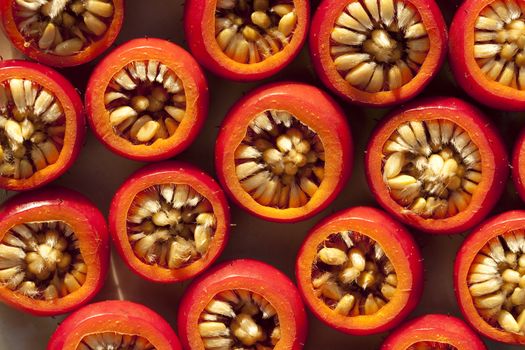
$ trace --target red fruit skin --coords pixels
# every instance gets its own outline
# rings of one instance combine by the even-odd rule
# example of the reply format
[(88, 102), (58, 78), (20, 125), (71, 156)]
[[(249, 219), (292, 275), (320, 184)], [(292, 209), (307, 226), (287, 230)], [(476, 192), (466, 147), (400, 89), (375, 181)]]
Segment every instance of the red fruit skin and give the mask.
[[(431, 16), (434, 21), (431, 26), (432, 31), (436, 37), (434, 39), (441, 44), (438, 51), (438, 57), (432, 70), (421, 77), (421, 81), (416, 88), (411, 86), (412, 82), (407, 84), (401, 88), (399, 93), (393, 94), (386, 98), (378, 98), (366, 100), (364, 94), (360, 93), (361, 98), (357, 99), (352, 98), (339, 89), (331, 78), (328, 70), (323, 63), (323, 52), (328, 44), (329, 38), (322, 38), (320, 34), (327, 30), (327, 26), (333, 26), (335, 19), (333, 12), (337, 9), (345, 6), (350, 2), (347, 0), (323, 0), (317, 9), (313, 17), (309, 38), (309, 46), (310, 54), (315, 71), (325, 86), (344, 99), (354, 104), (367, 107), (389, 107), (403, 103), (412, 99), (422, 92), (440, 70), (445, 60), (447, 53), (447, 27), (442, 15), (439, 7), (434, 0), (409, 0), (413, 5)], [(336, 79), (344, 80), (339, 74)], [(330, 63), (334, 62), (330, 59)]]
[[(122, 259), (131, 270), (147, 280), (154, 282), (170, 283), (185, 280), (194, 277), (202, 272), (216, 261), (226, 247), (229, 238), (230, 220), (230, 215), (229, 206), (226, 197), (217, 183), (208, 175), (196, 167), (188, 163), (171, 161), (161, 163), (151, 164), (137, 171), (123, 183), (115, 195), (111, 203), (109, 215), (109, 223), (111, 236), (117, 250)], [(130, 188), (136, 184), (147, 183), (154, 180), (160, 176), (169, 176), (174, 173), (181, 173), (186, 174), (190, 182), (194, 182), (197, 180), (204, 186), (213, 191), (215, 198), (208, 198), (213, 205), (219, 205), (222, 209), (222, 213), (223, 217), (218, 218), (219, 223), (218, 226), (224, 227), (224, 233), (218, 248), (214, 249), (214, 256), (209, 259), (202, 268), (190, 272), (181, 277), (166, 276), (160, 273), (152, 274), (137, 268), (130, 260), (128, 254), (124, 249), (123, 244), (119, 236), (118, 221), (118, 217), (122, 210), (127, 210), (128, 208), (121, 207), (122, 203), (129, 194)], [(217, 244), (217, 241), (213, 240), (212, 245)], [(149, 184), (153, 185), (154, 181)]]
[(509, 344), (525, 345), (525, 336), (517, 334), (506, 332), (496, 328), (483, 319), (479, 314), (475, 306), (466, 281), (467, 281), (468, 272), (476, 255), (492, 238), (514, 230), (521, 230), (525, 225), (525, 210), (513, 210), (495, 216), (487, 220), (472, 230), (472, 232), (465, 240), (457, 253), (454, 268), (454, 287), (458, 305), (466, 321), (478, 332), (484, 336), (496, 341)]
[[(496, 128), (479, 109), (459, 99), (451, 97), (432, 97), (413, 102), (383, 118), (374, 131), (370, 139), (365, 158), (365, 165), (368, 184), (374, 196), (381, 206), (401, 221), (406, 224), (431, 234), (455, 234), (463, 232), (471, 228), (480, 222), (487, 216), (499, 199), (505, 187), (509, 172), (507, 151)], [(391, 198), (383, 181), (379, 181), (377, 174), (373, 174), (371, 169), (374, 155), (382, 153), (382, 145), (378, 145), (376, 140), (382, 133), (382, 128), (394, 118), (399, 118), (405, 113), (414, 111), (435, 116), (438, 111), (445, 113), (455, 112), (456, 117), (453, 121), (468, 122), (471, 128), (463, 128), (471, 134), (479, 137), (478, 133), (483, 135), (492, 156), (489, 160), (490, 164), (489, 170), (493, 172), (492, 181), (484, 187), (489, 188), (482, 201), (473, 208), (471, 203), (467, 209), (471, 213), (470, 218), (465, 219), (461, 222), (455, 222), (454, 216), (447, 219), (425, 220), (415, 214), (406, 211)], [(483, 147), (478, 144), (481, 153)]]
[[(346, 334), (361, 336), (376, 334), (393, 328), (400, 324), (415, 308), (419, 304), (423, 291), (423, 261), (418, 247), (411, 235), (403, 226), (382, 211), (371, 207), (353, 207), (334, 214), (324, 219), (311, 229), (301, 247), (296, 260), (295, 272), (299, 290), (307, 306), (316, 317), (328, 326)], [(339, 222), (347, 222), (350, 230), (358, 226), (366, 227), (369, 235), (374, 232), (383, 232), (380, 237), (371, 236), (372, 239), (383, 238), (379, 242), (390, 259), (401, 256), (408, 261), (409, 270), (397, 272), (405, 277), (410, 274), (411, 278), (411, 286), (407, 287), (409, 296), (407, 296), (406, 304), (394, 315), (384, 314), (380, 317), (386, 321), (382, 325), (380, 320), (377, 324), (362, 326), (368, 322), (367, 320), (339, 322), (309, 302), (311, 298), (311, 286), (305, 283), (305, 271), (311, 271), (311, 262), (302, 260), (309, 250), (317, 250), (317, 243), (321, 243), (313, 236), (319, 236), (328, 230), (325, 226), (339, 225)], [(311, 278), (306, 279), (311, 283)]]
[(78, 300), (69, 298), (68, 305), (61, 305), (61, 299), (50, 304), (45, 308), (40, 308), (36, 302), (31, 303), (16, 297), (5, 299), (5, 291), (0, 291), (0, 299), (10, 306), (36, 316), (53, 316), (69, 312), (87, 303), (98, 293), (105, 283), (110, 258), (109, 239), (105, 218), (92, 202), (77, 192), (62, 187), (50, 187), (43, 189), (19, 194), (11, 198), (0, 207), (0, 223), (13, 220), (20, 222), (30, 221), (31, 212), (77, 212), (78, 218), (85, 226), (89, 226), (92, 233), (91, 243), (93, 247), (91, 254), (97, 258), (100, 268), (91, 280), (91, 289)]
[[(164, 160), (174, 157), (188, 148), (196, 138), (204, 125), (208, 114), (209, 98), (208, 84), (201, 68), (189, 53), (179, 46), (163, 39), (151, 38), (141, 38), (131, 40), (119, 46), (98, 63), (89, 80), (85, 95), (85, 103), (88, 122), (97, 139), (113, 152), (121, 156), (132, 160), (144, 162), (151, 162)], [(182, 141), (180, 135), (169, 146), (165, 145), (151, 152), (145, 152), (139, 148), (135, 148), (128, 142), (129, 146), (122, 146), (122, 141), (115, 144), (108, 137), (105, 125), (99, 126), (100, 122), (99, 96), (101, 87), (105, 90), (107, 86), (103, 86), (108, 74), (114, 74), (118, 63), (131, 56), (136, 56), (138, 51), (145, 59), (148, 53), (158, 55), (164, 53), (167, 65), (176, 60), (178, 65), (184, 66), (185, 76), (192, 77), (194, 88), (190, 97), (195, 97), (192, 107), (196, 110), (193, 119), (193, 124)]]
[(25, 40), (16, 27), (12, 13), (12, 7), (16, 0), (0, 0), (0, 26), (13, 45), (24, 54), (32, 59), (46, 65), (57, 67), (69, 67), (83, 64), (93, 60), (99, 56), (114, 43), (121, 29), (124, 18), (124, 0), (113, 0), (115, 9), (112, 21), (103, 37), (90, 47), (76, 55), (70, 56), (61, 56), (48, 54), (38, 48), (31, 45), (27, 45)]
[(86, 126), (84, 108), (78, 92), (70, 82), (55, 70), (40, 64), (21, 60), (8, 60), (0, 61), (0, 71), (4, 74), (10, 74), (22, 69), (27, 71), (26, 79), (34, 75), (43, 75), (61, 87), (63, 95), (67, 96), (68, 100), (68, 104), (67, 108), (71, 108), (74, 113), (74, 120), (72, 121), (76, 126), (76, 135), (68, 157), (64, 163), (60, 165), (60, 168), (46, 175), (45, 179), (33, 180), (15, 184), (0, 183), (0, 188), (11, 190), (20, 191), (30, 190), (41, 187), (55, 180), (62, 175), (73, 165), (77, 158), (84, 143), (86, 132)]
[(514, 147), (512, 158), (512, 176), (515, 187), (521, 199), (525, 202), (525, 137), (525, 129), (523, 129), (520, 134), (516, 143)]
[(208, 8), (214, 2), (209, 0), (186, 0), (184, 11), (184, 24), (186, 40), (192, 53), (204, 67), (216, 75), (225, 79), (242, 82), (248, 82), (261, 80), (273, 76), (291, 63), (297, 56), (300, 52), (306, 40), (306, 36), (310, 15), (310, 10), (309, 1), (302, 1), (304, 5), (306, 27), (294, 52), (278, 64), (274, 64), (270, 67), (266, 67), (256, 70), (240, 72), (228, 68), (228, 60), (221, 58), (222, 62), (218, 62), (219, 58), (210, 51), (202, 33), (211, 28), (205, 20), (206, 12)]
[[(299, 350), (303, 348), (308, 330), (308, 324), (305, 310), (300, 295), (290, 279), (277, 269), (265, 263), (249, 259), (239, 259), (219, 264), (193, 281), (186, 291), (179, 305), (177, 324), (182, 345), (184, 350), (204, 350), (203, 345), (197, 330), (198, 317), (206, 305), (218, 292), (230, 289), (246, 289), (251, 291), (255, 290), (265, 298), (272, 297), (272, 305), (276, 310), (281, 322), (282, 338), (274, 350)], [(293, 319), (293, 324), (284, 323)]]
[[(340, 193), (346, 184), (352, 172), (354, 147), (351, 132), (345, 118), (344, 111), (328, 94), (310, 85), (293, 82), (281, 82), (267, 85), (254, 90), (237, 102), (231, 108), (223, 122), (215, 146), (215, 161), (217, 177), (223, 188), (231, 199), (244, 210), (255, 216), (272, 222), (287, 223), (297, 222), (312, 217), (326, 208)], [(290, 215), (284, 214), (279, 217), (271, 213), (255, 208), (249, 203), (247, 204), (239, 200), (235, 193), (227, 184), (227, 155), (235, 151), (230, 143), (230, 135), (238, 128), (245, 128), (246, 110), (250, 111), (256, 108), (264, 100), (270, 110), (275, 103), (294, 106), (299, 110), (314, 111), (318, 114), (314, 128), (322, 126), (328, 130), (334, 132), (333, 138), (340, 144), (342, 153), (339, 176), (335, 181), (335, 187), (327, 198), (313, 208), (306, 210), (301, 214)]]
[(449, 62), (456, 81), (463, 90), (479, 102), (493, 108), (509, 111), (521, 111), (525, 110), (525, 97), (518, 91), (511, 93), (508, 92), (509, 87), (501, 86), (496, 87), (491, 84), (495, 83), (482, 75), (481, 70), (474, 61), (475, 67), (472, 66), (473, 54), (465, 51), (465, 46), (471, 47), (469, 39), (465, 37), (465, 33), (469, 33), (473, 31), (468, 22), (470, 17), (479, 14), (480, 8), (482, 3), (488, 5), (493, 0), (465, 0), (456, 12), (450, 28), (449, 49)]
[(432, 341), (440, 343), (452, 345), (459, 350), (487, 350), (486, 346), (473, 330), (468, 327), (462, 320), (451, 316), (436, 314), (428, 314), (410, 321), (400, 327), (389, 335), (381, 347), (381, 350), (406, 350), (408, 346), (417, 342)]
[(96, 327), (111, 328), (112, 324), (118, 326), (119, 323), (126, 323), (142, 325), (146, 328), (151, 328), (164, 342), (162, 350), (180, 350), (181, 348), (178, 338), (166, 320), (152, 310), (143, 305), (127, 301), (119, 300), (110, 300), (91, 304), (78, 310), (65, 319), (53, 334), (47, 346), (47, 350), (64, 350), (68, 339), (72, 336), (77, 336), (81, 337), (90, 333), (83, 333), (78, 329), (88, 322), (96, 323), (95, 327), (89, 330), (92, 334), (102, 330)]

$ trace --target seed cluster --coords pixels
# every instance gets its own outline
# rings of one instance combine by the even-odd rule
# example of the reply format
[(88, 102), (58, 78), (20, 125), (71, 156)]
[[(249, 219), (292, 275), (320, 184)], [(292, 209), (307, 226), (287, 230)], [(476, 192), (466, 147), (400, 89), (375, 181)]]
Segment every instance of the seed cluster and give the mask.
[(137, 335), (121, 334), (113, 332), (105, 332), (103, 333), (97, 333), (84, 336), (77, 347), (77, 350), (155, 350), (156, 348), (145, 338)]
[(426, 218), (444, 218), (453, 216), (467, 208), (482, 176), (481, 171), (481, 156), (478, 148), (464, 129), (450, 121), (442, 119), (409, 122), (400, 125), (383, 147), (384, 160), (383, 173), (384, 182), (390, 189), (390, 195), (397, 202), (412, 212)]
[(216, 219), (210, 202), (187, 184), (163, 184), (151, 187), (137, 194), (128, 213), (128, 236), (136, 256), (149, 264), (156, 264), (171, 269), (180, 268), (189, 265), (207, 254), (216, 228)]
[(40, 49), (58, 56), (70, 56), (76, 54), (86, 48), (94, 41), (106, 33), (108, 26), (112, 19), (114, 10), (113, 2), (109, 0), (16, 0), (15, 18), (19, 30), (25, 36), (27, 43), (34, 43)]
[(486, 77), (503, 85), (512, 87), (521, 90), (525, 90), (525, 7), (521, 1), (519, 3), (513, 0), (505, 0), (507, 1), (496, 0), (491, 3), (480, 12), (475, 24), (475, 34), (474, 55), (479, 66)]
[(35, 299), (44, 300), (53, 300), (65, 296), (78, 290), (85, 282), (88, 267), (84, 262), (79, 249), (77, 238), (69, 225), (61, 221), (50, 221), (48, 222), (31, 222), (14, 226), (5, 235), (0, 244), (0, 283), (13, 291)]
[(317, 295), (331, 308), (337, 313), (346, 316), (371, 315), (376, 313), (394, 297), (397, 289), (397, 277), (394, 267), (379, 244), (367, 236), (351, 231), (345, 231), (332, 234), (318, 247), (317, 257), (312, 267), (312, 283)]
[(304, 206), (317, 191), (324, 177), (324, 148), (318, 135), (288, 112), (276, 110), (270, 110), (262, 113), (254, 118), (248, 128), (246, 136), (235, 152), (236, 166), (236, 174), (243, 188), (247, 192), (259, 203), (263, 205), (284, 209)]
[(469, 286), (469, 290), (480, 315), (488, 322), (495, 326), (500, 326), (504, 331), (525, 335), (525, 231), (518, 230), (505, 233), (490, 240), (480, 251), (476, 256), (470, 268), (467, 281)]
[(36, 83), (26, 79), (12, 79), (0, 83), (0, 175), (6, 177), (17, 179), (24, 179), (29, 178), (36, 172), (45, 168), (58, 160), (64, 139), (65, 127), (65, 120), (62, 106), (52, 93)]
[(286, 0), (218, 0), (215, 23), (216, 40), (222, 51), (230, 58), (240, 63), (251, 64), (261, 62), (283, 50), (290, 42), (297, 24), (297, 15), (292, 1)]
[(416, 8), (408, 2), (401, 0), (359, 0), (350, 2), (346, 8), (337, 19), (331, 34), (331, 53), (336, 68), (344, 79), (355, 88), (369, 92), (389, 91), (399, 88), (412, 80), (424, 62), (430, 49), (430, 42), (426, 29)]
[(115, 133), (135, 144), (151, 144), (160, 139), (165, 139), (173, 136), (186, 114), (186, 98), (183, 83), (171, 69), (161, 62), (153, 60), (131, 62), (114, 76), (106, 91), (104, 101), (106, 108), (109, 112), (109, 120)]
[(204, 344), (205, 349), (222, 350), (272, 350), (280, 340), (281, 334), (278, 316), (273, 306), (261, 295), (244, 289), (224, 291), (216, 295), (200, 315), (198, 328)]
[(418, 342), (414, 344), (407, 348), (407, 350), (456, 350), (458, 349), (454, 346), (449, 344), (437, 342), (432, 342), (427, 341), (423, 342)]

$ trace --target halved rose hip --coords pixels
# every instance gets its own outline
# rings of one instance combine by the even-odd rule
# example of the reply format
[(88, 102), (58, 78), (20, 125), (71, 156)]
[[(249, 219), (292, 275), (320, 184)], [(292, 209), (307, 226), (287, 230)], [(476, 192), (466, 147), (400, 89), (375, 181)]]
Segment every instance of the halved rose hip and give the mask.
[(468, 327), (463, 321), (457, 318), (450, 316), (435, 314), (428, 314), (413, 320), (403, 325), (389, 336), (382, 345), (381, 350), (486, 350), (487, 348), (473, 330)]
[(166, 320), (152, 310), (140, 304), (127, 301), (114, 300), (91, 304), (73, 313), (62, 322), (51, 338), (46, 350), (100, 350), (104, 349), (125, 350), (182, 350), (178, 338)]
[(105, 220), (97, 208), (84, 197), (73, 191), (60, 188), (54, 188), (20, 194), (8, 200), (0, 209), (0, 300), (15, 308), (40, 316), (56, 315), (68, 312), (89, 301), (100, 289), (104, 282), (109, 262), (109, 240)]
[(300, 296), (292, 282), (282, 273), (270, 265), (255, 260), (241, 259), (220, 264), (193, 282), (187, 290), (181, 301), (178, 314), (178, 329), (184, 349), (197, 350), (240, 349), (277, 350), (299, 350), (303, 348), (307, 330), (307, 318)]
[(423, 269), (419, 249), (408, 232), (398, 223), (381, 211), (368, 207), (356, 207), (339, 212), (324, 220), (311, 230), (301, 248), (296, 261), (296, 273), (299, 289), (312, 312), (322, 321), (331, 327), (349, 334), (362, 335), (382, 332), (399, 324), (418, 304), (423, 286)]
[(520, 134), (513, 151), (512, 162), (512, 176), (515, 187), (522, 200), (525, 200), (525, 128)]
[(212, 178), (198, 169), (187, 164), (175, 162), (166, 162), (145, 167), (134, 174), (120, 187), (112, 202), (109, 215), (110, 231), (119, 252), (127, 265), (135, 272), (147, 279), (160, 282), (173, 282), (188, 279), (203, 271), (216, 260), (226, 245), (229, 231), (229, 209), (225, 195)]
[(447, 46), (446, 26), (437, 4), (432, 0), (325, 0), (318, 8), (313, 20), (309, 38), (311, 54), (315, 69), (325, 85), (344, 98), (356, 103), (372, 106), (386, 106), (401, 103), (412, 98), (421, 92), (439, 70), (445, 58)]
[(451, 26), (450, 35), (450, 63), (456, 80), (465, 91), (480, 102), (495, 108), (506, 110), (525, 110), (525, 0), (466, 0), (456, 14)]
[(85, 122), (82, 103), (76, 90), (66, 79), (51, 69), (38, 64), (15, 60), (0, 62), (0, 188), (12, 190), (26, 190), (41, 186), (54, 180), (68, 170), (76, 159), (83, 143), (85, 132)]
[(192, 52), (198, 61), (214, 73), (228, 79), (246, 81), (258, 80), (271, 76), (285, 67), (297, 56), (305, 41), (309, 20), (309, 1), (303, 0), (256, 0), (252, 1), (240, 0), (186, 0), (184, 19), (186, 38)]
[(478, 109), (458, 99), (441, 97), (413, 103), (385, 118), (375, 131), (368, 146), (366, 157), (367, 181), (379, 204), (405, 223), (427, 232), (437, 234), (450, 234), (465, 231), (481, 221), (495, 204), (502, 192), (508, 175), (507, 154), (496, 129)]
[(327, 94), (312, 86), (298, 83), (280, 83), (260, 88), (242, 99), (231, 109), (223, 124), (217, 140), (216, 149), (216, 166), (219, 179), (233, 199), (242, 207), (257, 216), (274, 221), (287, 222), (297, 221), (311, 216), (325, 208), (339, 193), (349, 177), (352, 165), (353, 149), (351, 135), (342, 110)]
[(208, 86), (202, 71), (191, 55), (180, 47), (165, 40), (150, 38), (132, 40), (120, 46), (102, 60), (95, 69), (89, 81), (85, 98), (89, 123), (98, 139), (117, 154), (134, 160), (153, 161), (170, 158), (183, 151), (195, 138), (202, 127), (207, 114), (208, 104)]
[(79, 65), (95, 59), (113, 43), (120, 31), (124, 16), (124, 0), (0, 0), (0, 9), (3, 27), (7, 35), (16, 48), (31, 58), (48, 65), (62, 67)]
[(454, 274), (456, 294), (461, 311), (468, 322), (482, 334), (494, 340), (507, 343), (520, 344), (525, 344), (525, 211), (510, 211), (491, 218), (474, 230), (463, 243), (457, 255)]

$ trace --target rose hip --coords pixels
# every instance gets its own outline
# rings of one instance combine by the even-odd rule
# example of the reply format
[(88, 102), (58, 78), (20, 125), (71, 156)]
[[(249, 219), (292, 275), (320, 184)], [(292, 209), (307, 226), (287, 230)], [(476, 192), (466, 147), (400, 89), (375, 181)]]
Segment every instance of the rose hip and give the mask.
[(525, 344), (525, 312), (523, 306), (525, 302), (525, 211), (509, 211), (489, 219), (476, 228), (466, 239), (458, 252), (455, 263), (454, 276), (456, 295), (461, 310), (466, 320), (480, 333), (494, 340), (510, 344)]
[(215, 74), (228, 79), (244, 81), (259, 80), (273, 75), (290, 63), (299, 53), (306, 38), (310, 9), (308, 0), (256, 0), (252, 2), (229, 0), (208, 1), (204, 0), (190, 0), (185, 2), (185, 12), (184, 19), (186, 38), (192, 52), (200, 63)]
[(525, 110), (525, 54), (523, 50), (525, 43), (523, 35), (525, 28), (525, 1), (521, 0), (502, 1), (498, 0), (465, 0), (456, 13), (450, 29), (450, 63), (456, 80), (463, 89), (479, 102), (495, 108), (506, 110)]
[(365, 163), (369, 185), (378, 202), (387, 210), (406, 224), (434, 234), (449, 234), (463, 232), (481, 221), (490, 211), (501, 195), (508, 175), (507, 155), (501, 139), (495, 128), (478, 109), (460, 100), (453, 98), (439, 97), (415, 102), (393, 113), (382, 121), (375, 131), (368, 146)]
[(474, 350), (486, 350), (487, 348), (476, 334), (461, 320), (451, 316), (435, 314), (429, 314), (413, 320), (403, 325), (389, 336), (382, 345), (381, 350)]
[(132, 40), (118, 47), (98, 64), (89, 81), (85, 99), (89, 123), (97, 138), (115, 153), (133, 160), (146, 161), (155, 161), (170, 158), (181, 152), (191, 144), (204, 124), (208, 108), (208, 87), (202, 71), (191, 55), (180, 47), (165, 40), (150, 38)]
[(225, 247), (229, 232), (229, 209), (225, 195), (212, 178), (195, 167), (180, 162), (166, 162), (148, 166), (138, 171), (125, 181), (116, 194), (112, 202), (109, 216), (110, 230), (117, 249), (126, 264), (135, 272), (148, 280), (160, 282), (173, 282), (188, 279), (201, 272), (214, 262)]
[(94, 205), (78, 193), (62, 188), (51, 188), (17, 195), (4, 203), (0, 210), (0, 300), (15, 308), (40, 316), (56, 315), (68, 312), (86, 303), (98, 292), (104, 283), (109, 261), (109, 241), (105, 219)]
[(515, 187), (522, 200), (525, 200), (525, 143), (525, 128), (520, 134), (517, 142), (514, 148), (512, 159), (512, 175)]
[(364, 335), (382, 332), (396, 326), (415, 308), (420, 299), (423, 286), (423, 270), (419, 249), (408, 232), (398, 223), (381, 211), (368, 207), (355, 207), (335, 214), (322, 221), (311, 230), (301, 248), (296, 261), (296, 273), (299, 289), (312, 312), (322, 321), (331, 327), (349, 334)]
[(299, 350), (303, 348), (307, 332), (307, 318), (300, 296), (292, 282), (280, 271), (269, 265), (255, 260), (239, 259), (220, 264), (199, 277), (189, 286), (180, 303), (178, 315), (178, 329), (184, 349), (198, 350), (222, 348), (226, 349), (254, 347), (260, 349), (280, 349)]
[(78, 155), (83, 143), (85, 132), (85, 122), (81, 100), (76, 90), (66, 79), (51, 69), (38, 64), (14, 60), (0, 61), (0, 188), (11, 190), (27, 190), (42, 186), (56, 179), (71, 167)]
[(48, 343), (47, 350), (92, 350), (111, 349), (134, 350), (182, 350), (178, 338), (168, 323), (159, 315), (147, 307), (133, 302), (113, 300), (101, 302), (89, 305), (73, 313), (62, 322), (53, 335)]
[(75, 66), (91, 61), (112, 45), (120, 31), (124, 17), (124, 0), (82, 0), (68, 1), (36, 0), (0, 0), (1, 23), (8, 37), (16, 48), (31, 58), (44, 64), (58, 67)]
[(364, 0), (325, 0), (320, 4), (314, 17), (309, 39), (311, 56), (317, 73), (325, 85), (342, 97), (356, 103), (371, 106), (388, 106), (404, 102), (418, 95), (439, 71), (446, 55), (447, 43), (446, 26), (438, 6), (433, 0), (380, 0), (376, 1)]
[(263, 87), (252, 92), (234, 105), (224, 121), (216, 143), (216, 166), (219, 179), (230, 196), (244, 209), (255, 215), (272, 221), (285, 222), (297, 221), (310, 217), (325, 208), (340, 192), (351, 172), (353, 153), (351, 134), (343, 112), (336, 102), (325, 93), (315, 87), (298, 83), (281, 83)]

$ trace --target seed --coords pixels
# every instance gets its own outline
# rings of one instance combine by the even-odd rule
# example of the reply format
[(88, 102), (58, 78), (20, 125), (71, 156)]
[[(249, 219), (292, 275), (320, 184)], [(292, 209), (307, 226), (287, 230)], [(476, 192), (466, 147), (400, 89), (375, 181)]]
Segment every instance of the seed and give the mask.
[(45, 28), (40, 39), (38, 43), (40, 49), (46, 50), (50, 48), (52, 45), (54, 41), (56, 33), (56, 28), (54, 24), (50, 22), (49, 22)]
[(264, 340), (265, 336), (262, 327), (255, 322), (251, 316), (246, 314), (242, 313), (235, 318), (232, 323), (231, 326), (232, 331), (236, 338), (240, 340), (243, 344), (247, 346), (251, 346), (255, 344), (260, 341)]
[(334, 310), (336, 312), (342, 315), (347, 316), (351, 309), (354, 307), (355, 303), (355, 298), (353, 295), (349, 294), (345, 294), (340, 300), (337, 304)]
[(229, 303), (222, 301), (216, 300), (212, 300), (205, 308), (208, 312), (233, 318), (237, 316), (236, 315), (232, 307)]
[(271, 11), (277, 14), (278, 16), (282, 17), (287, 14), (293, 11), (293, 6), (289, 4), (279, 4), (272, 7)]
[(509, 332), (517, 333), (521, 330), (518, 324), (514, 318), (511, 313), (505, 310), (501, 310), (498, 316), (498, 322), (501, 327), (505, 330)]
[(256, 25), (262, 28), (263, 29), (267, 29), (269, 28), (271, 24), (271, 20), (267, 14), (265, 12), (261, 11), (256, 11), (251, 14), (251, 21)]
[(470, 292), (472, 296), (477, 297), (475, 296), (480, 296), (492, 293), (498, 291), (501, 287), (503, 283), (500, 279), (494, 278), (493, 278), (486, 281), (474, 284), (469, 287)]
[(283, 16), (280, 20), (278, 26), (278, 30), (286, 36), (287, 36), (291, 35), (297, 23), (297, 15), (293, 12), (289, 12), (289, 13)]
[(85, 2), (84, 6), (86, 10), (96, 15), (107, 18), (107, 17), (111, 17), (113, 14), (113, 6), (111, 3), (107, 3), (103, 1), (93, 0), (89, 0)]
[(474, 300), (476, 307), (483, 309), (490, 309), (496, 307), (501, 306), (505, 300), (505, 296), (503, 293), (499, 292), (500, 293), (491, 294), (489, 295), (476, 298)]
[(83, 43), (81, 39), (77, 38), (73, 38), (62, 42), (55, 47), (55, 54), (59, 55), (60, 56), (69, 56), (75, 54), (81, 50), (83, 46)]
[(342, 250), (335, 248), (327, 248), (325, 247), (320, 250), (318, 254), (317, 254), (320, 260), (326, 264), (330, 265), (334, 265), (336, 266), (344, 264), (347, 260), (346, 254)]
[(229, 330), (224, 323), (220, 322), (203, 322), (198, 325), (200, 335), (205, 338), (225, 336), (229, 336)]
[(350, 284), (354, 282), (359, 275), (360, 275), (361, 271), (354, 267), (346, 267), (338, 276), (339, 280), (343, 283), (348, 284)]
[(137, 117), (138, 115), (137, 111), (131, 107), (129, 106), (123, 106), (116, 109), (110, 113), (110, 123), (114, 126), (118, 125), (125, 121), (129, 118)]

